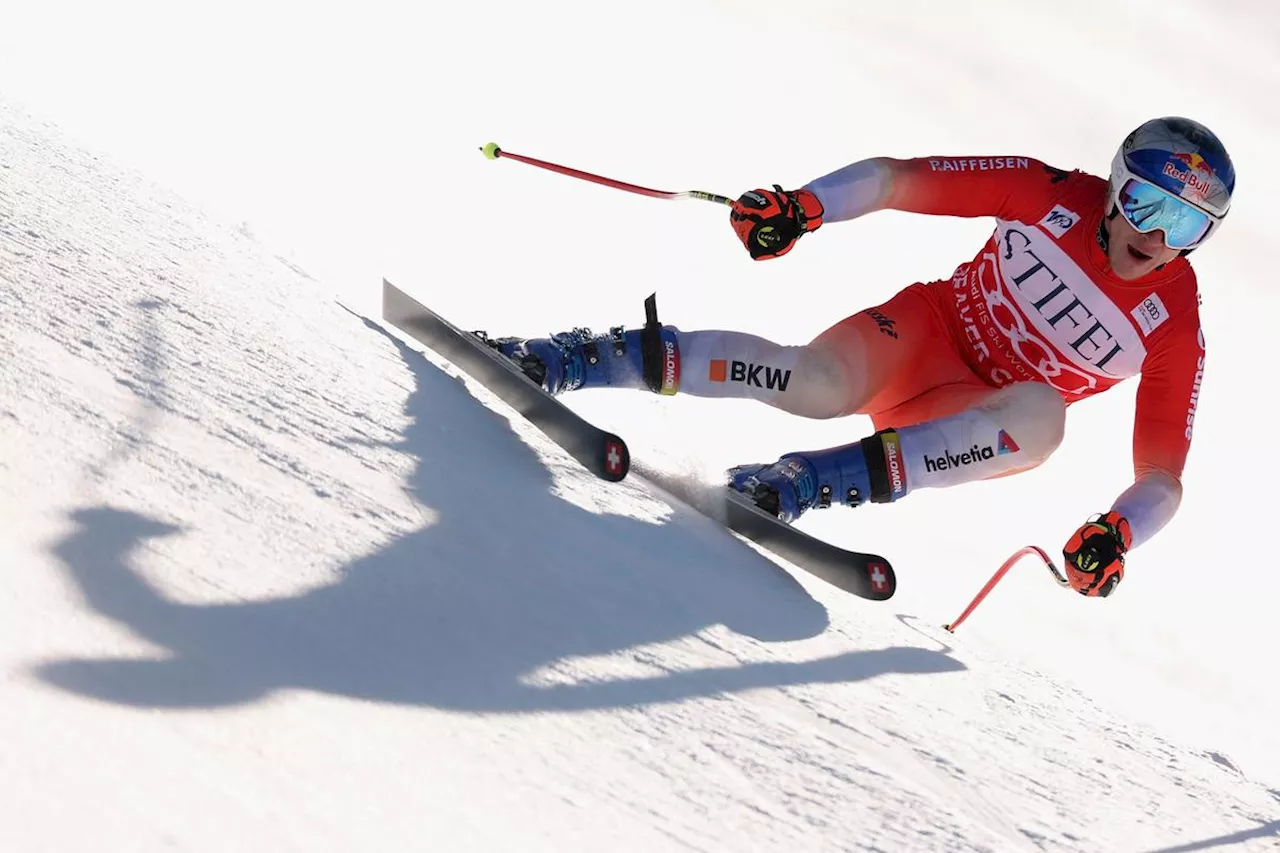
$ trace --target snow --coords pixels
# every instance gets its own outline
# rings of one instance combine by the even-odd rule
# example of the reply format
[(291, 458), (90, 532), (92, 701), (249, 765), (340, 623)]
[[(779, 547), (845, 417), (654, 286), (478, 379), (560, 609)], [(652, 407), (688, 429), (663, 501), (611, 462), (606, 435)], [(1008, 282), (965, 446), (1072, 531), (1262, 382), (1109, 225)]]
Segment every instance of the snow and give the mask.
[[(646, 5), (494, 2), (412, 12), (374, 1), (361, 12), (229, 2), (214, 17), (137, 0), (98, 8), (28, 3), (0, 31), (0, 510), (0, 850), (659, 850), (1164, 851), (1276, 849), (1280, 828), (1280, 691), (1275, 682), (1270, 484), (1278, 466), (1266, 432), (1277, 412), (1265, 375), (1279, 299), (1264, 270), (1277, 245), (1263, 217), (1280, 181), (1270, 169), (1280, 21), (1269, 3), (1083, 2), (1056, 9), (1001, 0), (982, 7), (654, 0)], [(1196, 256), (1210, 357), (1181, 512), (1169, 528), (1134, 554), (1116, 596), (1095, 602), (1058, 590), (1031, 561), (1015, 569), (953, 638), (941, 631), (1010, 552), (1032, 542), (1050, 550), (1128, 484), (1132, 384), (1072, 408), (1064, 446), (1042, 469), (1011, 479), (915, 495), (900, 505), (807, 515), (806, 531), (894, 559), (901, 590), (888, 604), (858, 601), (774, 561), (634, 478), (599, 483), (453, 365), (375, 323), (383, 274), (464, 326), (505, 334), (640, 322), (642, 298), (656, 289), (663, 318), (685, 328), (724, 326), (795, 341), (971, 256), (991, 223), (885, 214), (822, 231), (781, 261), (753, 265), (709, 204), (656, 202), (479, 156), (485, 142), (650, 186), (732, 193), (761, 184), (795, 185), (866, 155), (1020, 154), (1100, 172), (1132, 125), (1171, 112), (1214, 126), (1233, 151), (1242, 185), (1226, 228)], [(864, 435), (865, 418), (810, 423), (747, 404), (599, 391), (571, 397), (574, 409), (627, 437), (636, 459), (701, 472)]]

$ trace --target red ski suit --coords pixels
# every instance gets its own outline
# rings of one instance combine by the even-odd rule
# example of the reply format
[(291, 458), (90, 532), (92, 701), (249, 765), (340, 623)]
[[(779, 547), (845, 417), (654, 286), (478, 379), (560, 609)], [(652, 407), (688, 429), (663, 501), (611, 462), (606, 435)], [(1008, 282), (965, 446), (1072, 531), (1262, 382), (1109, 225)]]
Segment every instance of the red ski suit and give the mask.
[(954, 412), (983, 391), (1021, 381), (1037, 381), (1055, 388), (1068, 406), (1140, 373), (1132, 449), (1136, 480), (1162, 483), (1123, 509), (1137, 516), (1155, 513), (1149, 524), (1135, 517), (1147, 537), (1167, 521), (1177, 503), (1203, 376), (1205, 353), (1195, 273), (1186, 259), (1178, 258), (1141, 279), (1125, 281), (1114, 276), (1101, 245), (1100, 226), (1110, 207), (1107, 181), (1078, 171), (1064, 172), (1027, 157), (932, 157), (906, 160), (865, 160), (809, 184), (827, 209), (827, 223), (882, 209), (967, 217), (993, 216), (997, 224), (991, 237), (972, 260), (959, 266), (951, 279), (913, 285), (877, 309), (851, 317), (846, 323), (880, 323), (882, 332), (900, 323), (929, 324), (928, 343), (909, 356), (910, 364), (891, 358), (870, 402), (862, 407), (880, 427), (918, 422)]

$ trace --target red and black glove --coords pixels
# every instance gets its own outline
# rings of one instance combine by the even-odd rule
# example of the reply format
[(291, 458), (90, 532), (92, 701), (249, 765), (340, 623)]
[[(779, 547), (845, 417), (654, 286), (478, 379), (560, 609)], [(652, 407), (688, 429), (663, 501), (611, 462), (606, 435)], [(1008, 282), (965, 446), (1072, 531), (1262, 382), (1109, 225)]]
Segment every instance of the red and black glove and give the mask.
[(778, 257), (787, 253), (801, 235), (818, 229), (823, 221), (824, 209), (817, 197), (808, 190), (783, 191), (776, 183), (773, 190), (757, 189), (745, 193), (732, 204), (730, 218), (733, 228), (753, 259), (760, 260)]
[(1108, 596), (1123, 577), (1124, 557), (1132, 542), (1129, 522), (1114, 511), (1085, 522), (1071, 537), (1063, 550), (1067, 578), (1075, 590), (1086, 596)]

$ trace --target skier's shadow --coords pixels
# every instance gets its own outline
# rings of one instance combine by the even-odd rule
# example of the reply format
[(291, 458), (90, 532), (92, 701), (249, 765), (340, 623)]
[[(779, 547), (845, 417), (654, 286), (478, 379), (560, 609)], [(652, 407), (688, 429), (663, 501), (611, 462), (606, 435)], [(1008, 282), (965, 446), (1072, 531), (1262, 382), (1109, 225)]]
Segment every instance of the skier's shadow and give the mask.
[(679, 639), (718, 623), (765, 641), (802, 639), (820, 634), (829, 625), (826, 610), (772, 563), (711, 525), (662, 525), (627, 517), (589, 513), (550, 493), (549, 471), (502, 417), (476, 402), (464, 385), (389, 334), (415, 383), (406, 403), (407, 426), (398, 447), (417, 460), (409, 487), (418, 499), (438, 513), (438, 520), (345, 567), (341, 581), (290, 598), (190, 606), (167, 599), (130, 567), (131, 556), (146, 540), (179, 533), (178, 527), (104, 505), (75, 512), (75, 527), (54, 549), (92, 608), (168, 651), (165, 656), (140, 659), (66, 660), (41, 665), (39, 675), (64, 689), (114, 702), (141, 706), (208, 707), (248, 702), (280, 689), (306, 689), (382, 701), (486, 712), (626, 707), (756, 688), (820, 682), (852, 682), (888, 673), (942, 673), (964, 668), (944, 653), (908, 647), (855, 651), (810, 662), (750, 662), (648, 677), (537, 684), (528, 675), (568, 657), (613, 654), (635, 646)]

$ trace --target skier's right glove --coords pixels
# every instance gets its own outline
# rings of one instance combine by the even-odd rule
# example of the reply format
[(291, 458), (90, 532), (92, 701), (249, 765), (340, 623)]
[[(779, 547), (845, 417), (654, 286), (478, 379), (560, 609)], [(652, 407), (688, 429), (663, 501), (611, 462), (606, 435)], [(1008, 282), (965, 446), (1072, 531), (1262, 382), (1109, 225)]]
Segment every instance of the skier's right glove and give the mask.
[(806, 233), (817, 230), (823, 223), (824, 208), (816, 196), (807, 189), (784, 191), (776, 183), (773, 190), (757, 189), (745, 193), (732, 204), (730, 218), (733, 228), (754, 260), (763, 260), (778, 257), (787, 253), (799, 237)]
[(1067, 578), (1074, 589), (1084, 596), (1109, 596), (1124, 575), (1124, 557), (1132, 542), (1129, 521), (1113, 511), (1084, 523), (1070, 538), (1063, 551)]

